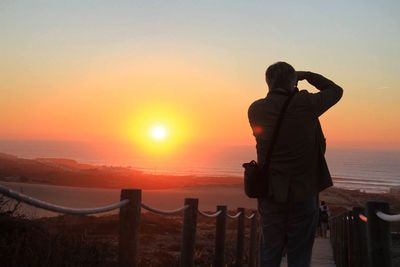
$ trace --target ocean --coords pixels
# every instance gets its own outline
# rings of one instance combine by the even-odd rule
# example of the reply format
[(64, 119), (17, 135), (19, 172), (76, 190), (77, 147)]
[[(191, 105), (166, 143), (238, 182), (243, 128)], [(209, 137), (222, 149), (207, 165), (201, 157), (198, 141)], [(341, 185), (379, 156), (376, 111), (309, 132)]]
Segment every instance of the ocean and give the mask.
[[(209, 150), (208, 156), (193, 157), (189, 161), (187, 156), (177, 156), (173, 159), (168, 158), (136, 156), (118, 152), (106, 153), (95, 146), (86, 143), (51, 141), (18, 141), (0, 140), (0, 152), (14, 155), (25, 158), (51, 157), (75, 159), (80, 162), (85, 163), (104, 165), (129, 166), (149, 173), (160, 174), (188, 174), (198, 176), (234, 176), (241, 177), (243, 170), (241, 164), (255, 158), (255, 148), (251, 146), (237, 146), (213, 148), (209, 147), (196, 148), (205, 151)], [(335, 186), (348, 189), (355, 189), (368, 192), (387, 192), (393, 187), (400, 187), (400, 150), (376, 150), (327, 148), (326, 158), (334, 181)]]

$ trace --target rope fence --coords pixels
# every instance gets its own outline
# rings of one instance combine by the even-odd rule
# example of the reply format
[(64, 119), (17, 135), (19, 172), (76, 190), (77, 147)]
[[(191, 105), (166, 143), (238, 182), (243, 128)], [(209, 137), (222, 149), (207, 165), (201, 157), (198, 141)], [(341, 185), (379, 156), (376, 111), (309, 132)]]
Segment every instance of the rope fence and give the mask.
[(257, 214), (253, 213), (250, 215), (245, 217), (248, 219), (251, 219)]
[(216, 212), (211, 214), (204, 212), (203, 212), (199, 210), (198, 212), (200, 212), (198, 213), (205, 217), (212, 218), (214, 218), (220, 215), (221, 213), (222, 215), (222, 211), (220, 210)]
[(234, 215), (232, 215), (226, 214), (226, 216), (232, 219), (235, 219), (239, 217), (242, 213), (243, 212), (238, 212)]
[(142, 202), (141, 207), (144, 209), (153, 213), (161, 215), (173, 215), (178, 214), (185, 210), (190, 206), (187, 205), (183, 206), (183, 207), (172, 210), (163, 210), (152, 207), (149, 206), (143, 203)]
[(238, 208), (236, 214), (232, 215), (228, 215), (226, 206), (217, 206), (217, 211), (214, 213), (203, 212), (198, 209), (198, 199), (186, 198), (182, 207), (171, 210), (162, 210), (142, 203), (142, 192), (138, 189), (122, 189), (120, 201), (106, 206), (91, 208), (71, 208), (53, 204), (31, 197), (0, 185), (0, 194), (20, 202), (39, 208), (59, 213), (78, 215), (87, 215), (108, 212), (119, 208), (119, 257), (118, 255), (119, 266), (134, 267), (138, 267), (138, 255), (141, 209), (160, 215), (175, 215), (183, 212), (183, 218), (180, 263), (180, 267), (190, 267), (194, 266), (195, 246), (197, 222), (197, 214), (210, 218), (216, 218), (215, 247), (213, 266), (217, 267), (221, 267), (226, 265), (224, 257), (225, 251), (226, 223), (226, 217), (234, 219), (238, 219), (237, 229), (235, 266), (244, 266), (245, 218), (251, 220), (250, 227), (250, 239), (248, 265), (245, 266), (254, 267), (258, 264), (256, 253), (259, 240), (258, 235), (257, 214), (254, 212), (246, 217), (244, 208)]
[[(34, 198), (0, 185), (0, 194), (26, 204), (54, 212), (75, 215), (88, 215), (107, 212), (118, 209), (120, 210), (119, 258), (119, 266), (137, 267), (138, 261), (138, 252), (141, 209), (160, 215), (173, 215), (183, 213), (182, 240), (180, 262), (180, 267), (189, 267), (194, 266), (194, 253), (197, 223), (197, 214), (209, 218), (216, 218), (215, 251), (213, 266), (225, 266), (224, 254), (225, 248), (226, 218), (237, 219), (236, 257), (235, 262), (236, 266), (244, 266), (244, 255), (245, 219), (251, 219), (249, 261), (248, 266), (256, 266), (258, 257), (256, 255), (258, 236), (257, 216), (256, 211), (246, 216), (244, 208), (238, 208), (236, 213), (232, 215), (228, 214), (226, 206), (217, 206), (217, 211), (213, 213), (205, 212), (198, 209), (198, 199), (186, 198), (182, 207), (170, 210), (162, 210), (142, 203), (140, 189), (122, 189), (121, 194), (121, 201), (104, 206), (91, 208), (73, 208), (53, 204)], [(357, 207), (330, 218), (329, 224), (331, 231), (330, 238), (334, 253), (334, 258), (338, 267), (358, 266), (381, 267), (391, 266), (391, 240), (389, 223), (400, 222), (400, 214), (390, 214), (388, 204), (383, 202), (367, 202), (366, 209)]]
[(35, 198), (30, 197), (26, 195), (15, 191), (1, 185), (0, 186), (0, 193), (8, 197), (35, 207), (47, 210), (54, 212), (67, 214), (78, 215), (87, 215), (106, 212), (118, 209), (128, 204), (129, 200), (125, 200), (105, 206), (101, 207), (91, 208), (74, 208), (66, 207), (49, 203)]
[(377, 211), (376, 214), (379, 218), (385, 221), (390, 222), (400, 222), (400, 214), (394, 215), (387, 214), (383, 212), (379, 211)]
[[(388, 222), (400, 222), (400, 214), (392, 215), (394, 214), (388, 214), (378, 210), (378, 211), (375, 212), (376, 216), (380, 218), (382, 220)], [(368, 222), (368, 217), (363, 214), (359, 214), (359, 217), (362, 221), (367, 222)]]
[[(199, 210), (198, 213), (205, 217), (214, 218), (220, 215), (222, 212), (221, 210), (214, 213), (209, 213), (203, 212)], [(224, 214), (229, 218), (235, 219), (240, 217), (239, 216), (243, 213), (241, 212), (239, 212), (234, 215)], [(246, 215), (245, 217), (250, 220), (257, 214), (253, 213), (252, 214), (248, 216)]]
[(349, 267), (353, 266), (368, 267), (392, 267), (392, 243), (391, 238), (390, 223), (396, 222), (400, 222), (400, 214), (394, 215), (390, 214), (389, 204), (385, 202), (373, 202), (371, 201), (367, 203), (365, 208), (359, 207), (355, 207), (351, 210), (343, 212), (329, 219), (331, 245), (333, 249), (335, 262), (338, 267)]

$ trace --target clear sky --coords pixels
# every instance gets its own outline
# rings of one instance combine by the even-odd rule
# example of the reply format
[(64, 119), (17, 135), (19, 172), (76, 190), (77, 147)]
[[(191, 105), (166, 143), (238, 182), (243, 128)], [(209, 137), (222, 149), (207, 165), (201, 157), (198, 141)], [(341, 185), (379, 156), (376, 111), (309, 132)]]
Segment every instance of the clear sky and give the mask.
[[(218, 145), (254, 145), (247, 119), (247, 108), (253, 100), (264, 97), (267, 89), (264, 80), (266, 66), (280, 60), (288, 61), (297, 69), (318, 72), (330, 78), (345, 89), (343, 100), (321, 118), (329, 145), (339, 147), (391, 148), (400, 149), (400, 83), (400, 1), (232, 1), (20, 1), (2, 0), (0, 4), (0, 139), (41, 139), (130, 142), (135, 145), (146, 143), (152, 149), (159, 149), (161, 143), (146, 141), (148, 128), (162, 126), (167, 131), (168, 145), (178, 147), (183, 143)], [(299, 87), (311, 89), (303, 82)]]

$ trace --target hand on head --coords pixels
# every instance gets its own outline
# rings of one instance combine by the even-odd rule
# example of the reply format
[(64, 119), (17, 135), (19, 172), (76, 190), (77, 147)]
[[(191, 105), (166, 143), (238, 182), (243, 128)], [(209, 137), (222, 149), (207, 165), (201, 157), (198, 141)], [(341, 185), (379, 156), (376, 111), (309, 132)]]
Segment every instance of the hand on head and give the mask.
[(296, 71), (297, 79), (298, 81), (305, 80), (306, 78), (306, 76), (307, 72), (305, 71)]

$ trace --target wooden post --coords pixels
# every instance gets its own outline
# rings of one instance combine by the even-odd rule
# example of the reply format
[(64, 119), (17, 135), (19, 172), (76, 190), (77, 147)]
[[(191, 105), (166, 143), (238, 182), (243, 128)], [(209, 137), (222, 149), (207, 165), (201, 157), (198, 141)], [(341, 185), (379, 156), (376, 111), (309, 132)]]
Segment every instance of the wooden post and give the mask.
[(184, 204), (189, 206), (184, 212), (183, 218), (182, 239), (181, 248), (180, 267), (190, 267), (194, 266), (194, 258), (195, 242), (197, 222), (198, 204), (198, 199), (190, 198), (185, 198)]
[[(368, 267), (368, 253), (367, 234), (367, 222), (362, 221), (362, 222), (360, 225), (360, 234), (362, 242), (361, 253), (362, 251), (362, 266), (367, 267)], [(362, 209), (361, 211), (364, 216), (365, 213), (365, 209)]]
[(336, 244), (337, 248), (337, 265), (338, 267), (342, 267), (341, 260), (342, 249), (341, 246), (341, 241), (340, 243), (342, 236), (341, 230), (342, 226), (342, 218), (340, 214), (337, 219), (337, 240)]
[(346, 257), (345, 256), (345, 249), (344, 251), (345, 246), (344, 242), (345, 234), (345, 226), (344, 222), (345, 216), (342, 214), (340, 217), (340, 238), (339, 236), (340, 252), (339, 256), (340, 260), (340, 267), (345, 267), (345, 265), (344, 265)]
[(353, 217), (352, 226), (351, 228), (353, 233), (352, 246), (353, 249), (352, 254), (353, 254), (352, 259), (352, 266), (358, 266), (363, 267), (362, 258), (368, 256), (362, 254), (362, 245), (367, 240), (363, 239), (362, 232), (362, 224), (364, 224), (359, 217), (360, 214), (363, 214), (363, 209), (359, 207), (354, 207), (352, 211)]
[(138, 267), (138, 256), (139, 236), (140, 228), (141, 206), (141, 190), (137, 189), (123, 189), (121, 192), (121, 200), (129, 199), (129, 203), (126, 205), (120, 208), (119, 219), (119, 266), (124, 267)]
[(334, 220), (335, 219), (331, 218), (329, 220), (329, 236), (331, 245), (333, 252), (333, 257), (335, 257), (335, 253), (334, 240)]
[(253, 217), (251, 219), (250, 239), (249, 252), (249, 267), (256, 267), (257, 261), (257, 241), (258, 237), (257, 234), (258, 230), (257, 219), (257, 214), (255, 213)]
[(238, 207), (237, 212), (241, 212), (241, 213), (238, 218), (237, 231), (237, 240), (236, 259), (235, 266), (237, 267), (241, 267), (243, 266), (244, 246), (245, 226), (245, 209), (243, 208), (239, 208)]
[(215, 267), (223, 267), (224, 265), (225, 247), (226, 225), (226, 218), (227, 206), (218, 205), (217, 207), (217, 211), (221, 211), (221, 213), (217, 216), (216, 221), (216, 225), (215, 246), (215, 253), (213, 265)]
[(347, 212), (343, 214), (343, 233), (342, 237), (343, 253), (343, 265), (344, 267), (348, 267), (348, 240), (347, 236), (348, 232), (347, 231), (348, 219)]
[(353, 236), (352, 226), (353, 222), (353, 216), (352, 211), (348, 211), (347, 214), (347, 219), (348, 217), (347, 224), (347, 228), (346, 226), (347, 232), (347, 257), (348, 255), (347, 262), (347, 266), (352, 267), (350, 266), (354, 266), (352, 263), (354, 255), (353, 254), (353, 242), (352, 244)]
[(336, 217), (335, 219), (335, 223), (336, 233), (335, 238), (336, 256), (336, 265), (340, 267), (340, 234), (340, 217)]
[(330, 236), (331, 244), (333, 251), (333, 256), (336, 263), (336, 242), (335, 238), (336, 234), (336, 218), (331, 218), (330, 221)]
[(337, 265), (338, 266), (340, 267), (340, 261), (339, 257), (340, 253), (340, 245), (339, 241), (340, 237), (340, 226), (339, 221), (340, 223), (340, 217), (336, 217), (335, 220), (335, 249), (335, 261)]
[(367, 202), (367, 208), (366, 213), (368, 220), (367, 228), (368, 242), (368, 255), (370, 256), (370, 260), (371, 267), (392, 267), (391, 239), (390, 227), (389, 223), (377, 217), (376, 212), (379, 211), (386, 213), (389, 213), (389, 207), (388, 203), (382, 202)]

